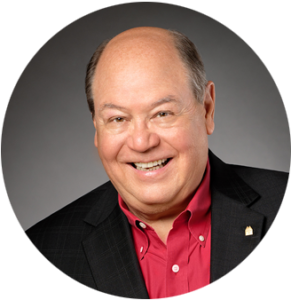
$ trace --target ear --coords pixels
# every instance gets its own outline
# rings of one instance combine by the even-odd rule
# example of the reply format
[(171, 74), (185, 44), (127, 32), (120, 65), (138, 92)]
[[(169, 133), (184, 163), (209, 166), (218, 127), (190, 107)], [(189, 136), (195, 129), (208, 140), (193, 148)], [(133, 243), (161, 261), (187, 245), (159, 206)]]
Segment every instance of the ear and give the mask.
[(95, 147), (98, 148), (98, 144), (97, 131), (96, 121), (97, 120), (93, 119), (93, 123), (95, 128), (94, 143)]
[(211, 135), (213, 133), (215, 125), (214, 122), (215, 102), (215, 86), (213, 82), (212, 81), (208, 81), (205, 91), (203, 105), (204, 103), (205, 113), (205, 123), (208, 136), (209, 135)]

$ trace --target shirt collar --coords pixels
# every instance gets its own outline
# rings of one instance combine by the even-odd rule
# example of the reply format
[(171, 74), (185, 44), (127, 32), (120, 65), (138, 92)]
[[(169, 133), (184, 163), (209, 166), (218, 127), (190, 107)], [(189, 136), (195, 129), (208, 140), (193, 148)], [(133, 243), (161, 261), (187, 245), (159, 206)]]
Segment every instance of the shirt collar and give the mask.
[[(210, 213), (211, 203), (210, 180), (210, 164), (208, 159), (206, 168), (204, 176), (200, 184), (188, 206), (186, 210), (190, 212), (190, 216), (188, 224), (189, 229), (192, 235), (197, 239), (200, 244), (204, 246), (206, 242), (208, 236), (211, 223), (211, 218)], [(200, 238), (201, 235), (203, 238), (203, 242)]]
[(118, 199), (119, 205), (121, 209), (126, 216), (130, 224), (135, 227), (138, 228), (137, 223), (141, 222), (139, 218), (138, 218), (133, 214), (130, 212), (127, 206), (121, 197), (119, 193), (118, 194)]

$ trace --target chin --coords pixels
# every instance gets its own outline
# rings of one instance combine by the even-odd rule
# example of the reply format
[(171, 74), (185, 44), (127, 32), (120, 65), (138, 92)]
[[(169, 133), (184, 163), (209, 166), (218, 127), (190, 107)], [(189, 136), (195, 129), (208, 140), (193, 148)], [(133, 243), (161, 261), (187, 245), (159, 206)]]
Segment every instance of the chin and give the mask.
[(142, 195), (137, 196), (139, 201), (143, 205), (150, 207), (155, 210), (155, 209), (162, 210), (168, 209), (168, 208), (173, 206), (173, 200), (175, 200), (171, 197), (167, 197), (164, 195), (160, 197), (156, 197), (150, 196), (152, 197), (146, 197), (144, 194)]
[(149, 189), (147, 189), (147, 191), (144, 192), (139, 194), (136, 194), (135, 198), (139, 200), (141, 202), (145, 204), (150, 204), (148, 205), (155, 204), (165, 204), (169, 202), (171, 202), (171, 198), (173, 197), (170, 197), (164, 194), (158, 195), (157, 194), (155, 190), (156, 189), (152, 190), (151, 191), (149, 195), (148, 192)]

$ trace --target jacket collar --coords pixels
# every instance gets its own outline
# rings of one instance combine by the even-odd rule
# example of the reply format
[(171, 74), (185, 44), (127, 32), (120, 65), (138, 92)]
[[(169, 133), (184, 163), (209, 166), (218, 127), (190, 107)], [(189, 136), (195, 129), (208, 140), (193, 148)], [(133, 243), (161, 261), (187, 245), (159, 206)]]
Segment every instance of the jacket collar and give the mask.
[(240, 177), (236, 173), (233, 169), (231, 165), (226, 164), (222, 161), (209, 150), (209, 157), (211, 168), (211, 188), (216, 188), (220, 192), (226, 196), (233, 199), (239, 203), (243, 204), (248, 206), (259, 198), (261, 196), (254, 190)]
[[(108, 181), (103, 185), (96, 190), (97, 191), (98, 189), (98, 196), (96, 193), (96, 201), (98, 198), (98, 200), (85, 217), (84, 220), (87, 223), (95, 227), (97, 226), (105, 220), (106, 220), (116, 206), (118, 202), (117, 201), (117, 195), (118, 195), (116, 190), (110, 181)], [(99, 193), (103, 193), (100, 195)]]

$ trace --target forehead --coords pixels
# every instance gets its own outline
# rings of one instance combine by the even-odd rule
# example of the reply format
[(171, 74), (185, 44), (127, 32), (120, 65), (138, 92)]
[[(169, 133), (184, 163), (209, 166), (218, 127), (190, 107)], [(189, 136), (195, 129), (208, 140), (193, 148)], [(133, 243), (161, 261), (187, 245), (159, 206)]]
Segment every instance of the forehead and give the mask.
[(160, 97), (164, 97), (163, 93), (168, 93), (172, 94), (181, 89), (185, 89), (185, 86), (189, 87), (188, 82), (187, 72), (183, 64), (175, 47), (172, 39), (169, 35), (164, 33), (152, 34), (146, 33), (126, 35), (112, 40), (107, 46), (102, 54), (95, 71), (93, 82), (93, 96), (95, 105), (102, 104), (104, 98), (116, 97), (118, 95), (124, 95), (138, 97), (150, 96), (150, 94), (159, 91), (161, 93)]

